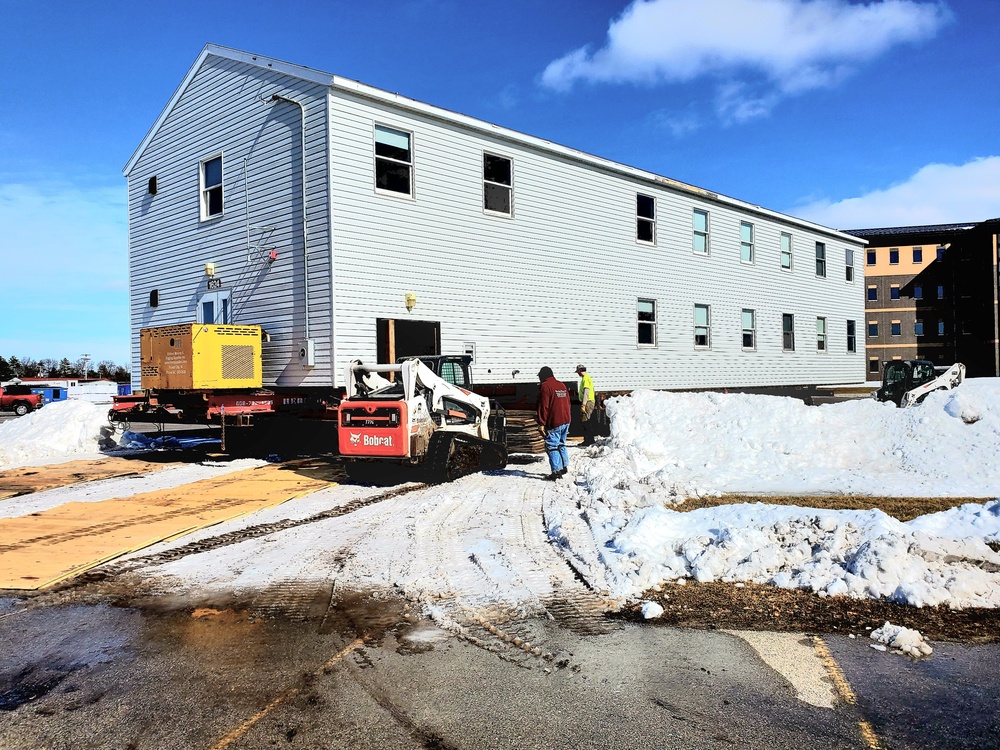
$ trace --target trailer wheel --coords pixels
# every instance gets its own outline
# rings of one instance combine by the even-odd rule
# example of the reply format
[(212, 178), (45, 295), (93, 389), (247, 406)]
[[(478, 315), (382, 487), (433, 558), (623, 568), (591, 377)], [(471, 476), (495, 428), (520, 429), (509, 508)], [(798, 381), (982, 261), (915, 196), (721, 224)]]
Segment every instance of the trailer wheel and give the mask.
[(14, 413), (18, 416), (23, 416), (29, 412), (30, 408), (28, 404), (24, 402), (16, 402), (13, 407)]

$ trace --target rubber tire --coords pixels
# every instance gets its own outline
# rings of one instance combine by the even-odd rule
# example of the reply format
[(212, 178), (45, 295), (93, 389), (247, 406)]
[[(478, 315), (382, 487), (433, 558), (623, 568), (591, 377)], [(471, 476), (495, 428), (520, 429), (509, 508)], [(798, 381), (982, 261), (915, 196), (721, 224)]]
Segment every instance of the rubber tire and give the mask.
[(15, 404), (13, 408), (14, 412), (17, 416), (24, 416), (31, 410), (28, 404), (21, 402)]

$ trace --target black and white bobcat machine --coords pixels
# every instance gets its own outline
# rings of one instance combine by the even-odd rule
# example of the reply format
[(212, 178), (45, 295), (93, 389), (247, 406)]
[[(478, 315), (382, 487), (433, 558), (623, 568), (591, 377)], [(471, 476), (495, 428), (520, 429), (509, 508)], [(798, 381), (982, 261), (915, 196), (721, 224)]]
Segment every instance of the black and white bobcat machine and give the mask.
[(880, 401), (891, 401), (902, 408), (921, 403), (932, 391), (954, 389), (964, 381), (966, 368), (963, 363), (957, 363), (947, 368), (937, 368), (932, 362), (925, 360), (894, 360), (885, 363), (883, 371), (882, 385), (873, 396)]

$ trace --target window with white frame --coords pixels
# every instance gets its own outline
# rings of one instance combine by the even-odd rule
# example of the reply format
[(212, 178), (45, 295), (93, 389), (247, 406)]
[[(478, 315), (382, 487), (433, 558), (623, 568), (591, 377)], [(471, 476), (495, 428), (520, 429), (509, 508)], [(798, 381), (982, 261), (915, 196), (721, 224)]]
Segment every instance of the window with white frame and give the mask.
[(817, 351), (822, 352), (827, 352), (827, 322), (825, 317), (817, 317), (816, 322), (817, 344)]
[(694, 304), (694, 342), (695, 348), (705, 349), (710, 347), (711, 343), (711, 320), (710, 305)]
[(484, 196), (484, 209), (488, 212), (502, 214), (508, 216), (512, 215), (512, 160), (505, 157), (484, 153), (483, 164)]
[(741, 263), (754, 263), (754, 225), (749, 222), (741, 221), (740, 228)]
[(201, 162), (200, 172), (201, 220), (223, 215), (224, 206), (223, 181), (223, 155), (218, 155)]
[(376, 190), (408, 195), (412, 195), (412, 137), (410, 133), (385, 126), (375, 124), (375, 174)]
[(742, 349), (745, 351), (751, 351), (756, 349), (756, 336), (755, 311), (751, 309), (743, 309), (741, 314), (742, 330)]
[(794, 351), (795, 347), (794, 336), (794, 315), (790, 314), (782, 314), (782, 343), (784, 351)]
[(636, 238), (638, 242), (651, 243), (655, 243), (655, 198), (651, 196), (641, 194), (637, 194), (636, 199)]
[(201, 324), (209, 324), (228, 325), (232, 323), (230, 302), (232, 293), (228, 290), (214, 290), (203, 294), (199, 300), (197, 311), (197, 322)]
[(704, 254), (709, 254), (710, 245), (709, 224), (709, 212), (699, 209), (693, 209), (693, 249), (695, 253)]
[(845, 277), (847, 282), (853, 283), (854, 279), (854, 251), (848, 248), (845, 252)]
[(781, 268), (787, 270), (792, 270), (792, 236), (787, 233), (781, 233), (780, 238), (780, 260)]
[(815, 247), (816, 276), (821, 277), (826, 277), (826, 250), (825, 243), (820, 242), (816, 242)]
[(846, 336), (847, 352), (854, 353), (857, 351), (856, 326), (856, 320), (846, 320)]
[(656, 334), (656, 301), (652, 299), (645, 299), (639, 298), (637, 306), (637, 342), (640, 347), (652, 347), (656, 346), (657, 337)]

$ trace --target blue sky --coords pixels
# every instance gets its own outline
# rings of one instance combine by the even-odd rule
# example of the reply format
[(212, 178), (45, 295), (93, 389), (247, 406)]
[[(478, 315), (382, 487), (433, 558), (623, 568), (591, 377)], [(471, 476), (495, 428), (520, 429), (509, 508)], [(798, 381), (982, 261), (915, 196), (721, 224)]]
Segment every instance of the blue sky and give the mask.
[(841, 0), (548, 0), (544, 2), (455, 0), (355, 2), (216, 0), (210, 3), (173, 0), (169, 3), (0, 0), (4, 29), (0, 107), (0, 355), (128, 360), (127, 221), (122, 168), (208, 41), (324, 70), (761, 205), (840, 228), (978, 220), (1000, 216), (1000, 49), (1000, 0), (891, 0), (864, 3)]

